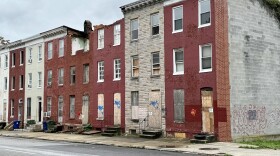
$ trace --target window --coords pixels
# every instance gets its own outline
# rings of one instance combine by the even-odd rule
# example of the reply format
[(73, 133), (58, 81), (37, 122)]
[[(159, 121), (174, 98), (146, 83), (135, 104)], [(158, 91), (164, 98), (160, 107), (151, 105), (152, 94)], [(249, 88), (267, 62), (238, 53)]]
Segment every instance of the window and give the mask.
[(65, 56), (64, 55), (64, 40), (62, 39), (60, 40), (59, 41), (59, 57)]
[(59, 96), (58, 99), (58, 116), (60, 120), (60, 121), (57, 122), (62, 122), (63, 112), (63, 104), (64, 106), (63, 96)]
[(4, 122), (7, 121), (6, 115), (7, 111), (7, 99), (3, 99), (3, 120)]
[(51, 116), (51, 112), (52, 102), (52, 98), (51, 97), (47, 97), (47, 112), (48, 116)]
[(14, 51), (12, 54), (12, 67), (15, 67), (16, 55)]
[(139, 92), (137, 91), (132, 91), (131, 94), (131, 100), (132, 116), (132, 120), (138, 120), (139, 118), (139, 113), (138, 109), (139, 105)]
[(8, 55), (6, 53), (5, 58), (5, 64), (4, 68), (8, 68)]
[(152, 14), (151, 17), (151, 25), (152, 35), (158, 35), (159, 33), (159, 13), (154, 13), (156, 14)]
[(100, 120), (104, 120), (104, 94), (98, 94), (98, 118), (96, 119)]
[(12, 118), (14, 115), (14, 99), (12, 99), (11, 102), (11, 112), (10, 113)]
[(115, 59), (114, 62), (114, 80), (120, 80), (121, 78), (121, 64), (120, 59)]
[(104, 47), (104, 29), (100, 29), (99, 31), (98, 29), (98, 49), (103, 49)]
[(98, 82), (104, 82), (104, 61), (100, 61), (102, 62), (98, 62)]
[(48, 84), (46, 85), (51, 86), (52, 84), (52, 70), (48, 70)]
[(160, 75), (160, 61), (159, 52), (154, 52), (156, 53), (152, 53), (152, 75)]
[(70, 98), (70, 119), (74, 119), (75, 117), (75, 96), (71, 95)]
[(184, 123), (185, 119), (185, 114), (184, 97), (184, 90), (182, 89), (178, 89), (180, 90), (174, 90), (174, 122), (179, 123)]
[(41, 44), (38, 48), (38, 60), (39, 62), (42, 61), (42, 48)]
[(0, 69), (2, 66), (2, 58), (0, 54)]
[(8, 89), (8, 81), (7, 77), (4, 77), (4, 91), (7, 91)]
[[(89, 81), (89, 64), (84, 64), (83, 67), (83, 83), (88, 83)], [(104, 66), (103, 69), (104, 71)]]
[(204, 45), (200, 46), (200, 72), (211, 72), (212, 70), (212, 48), (210, 44), (206, 44), (208, 45)]
[(24, 81), (24, 75), (20, 75), (19, 78), (19, 87), (21, 91), (23, 89)]
[(38, 72), (38, 88), (41, 88), (42, 86), (42, 72)]
[(139, 74), (139, 61), (138, 54), (137, 56), (133, 56), (132, 59), (132, 77), (134, 78), (138, 78)]
[(24, 52), (22, 51), (20, 51), (20, 65), (23, 65), (24, 63)]
[(58, 85), (63, 85), (64, 81), (64, 69), (63, 68), (59, 68), (58, 71)]
[(15, 77), (13, 75), (11, 82), (12, 82), (11, 85), (12, 90), (15, 90)]
[(120, 31), (121, 27), (120, 29), (120, 24), (118, 24), (114, 26), (114, 45), (120, 45), (120, 41), (121, 37), (120, 35), (122, 35), (120, 33), (121, 29)]
[(27, 98), (27, 119), (31, 119), (31, 98)]
[(32, 88), (32, 73), (28, 73), (28, 88)]
[(75, 69), (76, 69), (75, 66), (71, 66), (73, 67), (70, 67), (70, 84), (75, 84), (76, 79), (75, 72), (76, 74)]
[(177, 6), (179, 7), (174, 7), (173, 10), (173, 32), (182, 32), (183, 30), (183, 6)]
[(29, 48), (29, 54), (28, 63), (32, 63), (32, 48)]
[(138, 30), (139, 26), (138, 23), (138, 19), (134, 19), (132, 20), (131, 21), (131, 40), (137, 40), (138, 38)]
[(175, 49), (173, 54), (174, 66), (174, 70), (173, 68), (174, 74), (175, 75), (184, 74), (184, 58), (183, 49)]
[(48, 59), (52, 59), (53, 55), (53, 46), (52, 42), (49, 42), (48, 45)]
[(211, 7), (210, 0), (200, 0), (199, 3), (199, 27), (209, 26), (211, 23)]

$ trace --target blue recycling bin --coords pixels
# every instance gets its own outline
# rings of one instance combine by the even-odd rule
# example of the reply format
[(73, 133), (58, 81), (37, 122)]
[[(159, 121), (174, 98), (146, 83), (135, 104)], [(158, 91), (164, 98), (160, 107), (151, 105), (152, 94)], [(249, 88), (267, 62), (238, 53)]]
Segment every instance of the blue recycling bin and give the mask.
[(17, 121), (17, 120), (13, 122), (13, 129), (19, 129), (20, 127), (20, 121)]
[(48, 129), (47, 121), (44, 121), (43, 124), (43, 131), (47, 131)]

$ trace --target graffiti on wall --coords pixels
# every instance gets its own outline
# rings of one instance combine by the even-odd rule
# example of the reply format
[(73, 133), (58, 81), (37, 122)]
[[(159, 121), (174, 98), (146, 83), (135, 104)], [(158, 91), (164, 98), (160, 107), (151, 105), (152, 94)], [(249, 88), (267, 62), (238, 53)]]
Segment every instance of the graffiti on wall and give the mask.
[(276, 126), (280, 126), (280, 119), (279, 121), (280, 115), (280, 109), (267, 110), (266, 106), (248, 105), (236, 105), (233, 107), (232, 116), (232, 121), (233, 133), (239, 135), (260, 135), (265, 134), (265, 130)]

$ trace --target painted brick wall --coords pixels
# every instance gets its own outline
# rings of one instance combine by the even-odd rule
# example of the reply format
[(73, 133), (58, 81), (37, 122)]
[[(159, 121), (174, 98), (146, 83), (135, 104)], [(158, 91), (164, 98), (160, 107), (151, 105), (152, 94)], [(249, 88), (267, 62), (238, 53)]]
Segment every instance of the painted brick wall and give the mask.
[(260, 135), (267, 135), (280, 134), (280, 107), (279, 103), (280, 99), (280, 93), (279, 89), (280, 85), (280, 31), (279, 24), (269, 10), (263, 6), (260, 0), (252, 0), (248, 1), (240, 0), (228, 1), (229, 13), (229, 45), (230, 73), (230, 82), (231, 88), (230, 92), (232, 123), (232, 133), (233, 139), (237, 139), (241, 137)]
[[(138, 121), (132, 121), (131, 98), (131, 91), (139, 91), (139, 115), (140, 121), (146, 117), (148, 112), (147, 109), (150, 103), (149, 98), (149, 93), (153, 90), (159, 90), (161, 95), (161, 100), (162, 110), (165, 110), (165, 98), (164, 67), (164, 26), (163, 3), (159, 3), (126, 13), (125, 14), (125, 62), (126, 66), (125, 73), (125, 81), (126, 85), (125, 91), (126, 115), (125, 113), (126, 123), (126, 132), (128, 133), (130, 129), (138, 131), (139, 127)], [(160, 77), (151, 77), (151, 52), (160, 52)], [(151, 20), (150, 14), (159, 12), (160, 21), (159, 26), (160, 28), (158, 36), (152, 37), (151, 33), (150, 18)], [(130, 20), (135, 18), (139, 19), (139, 37), (137, 41), (131, 41), (130, 34)], [(139, 79), (131, 79), (132, 66), (131, 63), (131, 56), (138, 55), (139, 59)], [(162, 111), (160, 123), (162, 124), (161, 129), (165, 130), (165, 111)]]

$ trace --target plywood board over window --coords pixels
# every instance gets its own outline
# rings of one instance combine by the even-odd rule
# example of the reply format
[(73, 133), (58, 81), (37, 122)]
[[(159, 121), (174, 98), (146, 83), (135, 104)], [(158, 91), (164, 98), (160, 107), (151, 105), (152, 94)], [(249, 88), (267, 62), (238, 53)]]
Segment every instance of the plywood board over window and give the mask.
[(100, 120), (104, 120), (104, 94), (98, 94), (98, 118), (96, 119)]
[(161, 129), (161, 93), (158, 89), (158, 91), (151, 91), (149, 95), (149, 100), (150, 102), (148, 106), (148, 114), (149, 128), (160, 129)]
[(212, 89), (208, 88), (210, 89), (205, 89), (201, 90), (202, 109), (202, 127), (203, 127), (202, 131), (204, 132), (213, 133), (214, 131), (214, 118), (213, 101), (213, 93)]
[(121, 125), (121, 94), (119, 93), (115, 93), (114, 96), (114, 125)]

